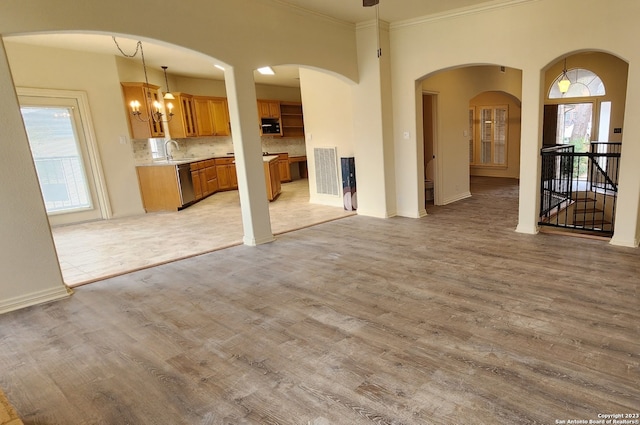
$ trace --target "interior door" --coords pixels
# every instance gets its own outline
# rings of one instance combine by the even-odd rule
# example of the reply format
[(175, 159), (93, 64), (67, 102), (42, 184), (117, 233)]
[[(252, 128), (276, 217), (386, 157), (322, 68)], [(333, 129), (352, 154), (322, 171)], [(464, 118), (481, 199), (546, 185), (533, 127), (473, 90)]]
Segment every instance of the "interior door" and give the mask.
[(79, 110), (78, 100), (71, 98), (60, 98), (45, 96), (19, 96), (21, 111), (40, 185), (41, 191), (49, 219), (51, 225), (61, 225), (105, 218), (99, 200), (96, 181), (96, 174), (93, 168), (88, 145), (82, 129), (83, 125)]
[(423, 132), (424, 154), (425, 183), (426, 189), (425, 193), (426, 201), (435, 203), (435, 179), (436, 175), (435, 164), (436, 166), (434, 141), (435, 135), (435, 94), (423, 93), (422, 99), (423, 107)]

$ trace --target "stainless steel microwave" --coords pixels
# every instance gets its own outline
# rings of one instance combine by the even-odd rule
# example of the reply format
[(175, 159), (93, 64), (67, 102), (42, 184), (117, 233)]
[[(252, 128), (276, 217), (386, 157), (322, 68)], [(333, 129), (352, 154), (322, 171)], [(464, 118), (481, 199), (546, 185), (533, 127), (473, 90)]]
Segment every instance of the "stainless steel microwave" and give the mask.
[(261, 120), (262, 134), (280, 134), (281, 132), (279, 119), (275, 118), (262, 118)]

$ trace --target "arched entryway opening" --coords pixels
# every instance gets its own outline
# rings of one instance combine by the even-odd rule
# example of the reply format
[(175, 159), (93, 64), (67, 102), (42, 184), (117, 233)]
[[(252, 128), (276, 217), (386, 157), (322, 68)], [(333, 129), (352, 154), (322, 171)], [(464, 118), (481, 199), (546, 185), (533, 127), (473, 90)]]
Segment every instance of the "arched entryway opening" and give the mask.
[[(423, 117), (425, 179), (433, 181), (435, 205), (445, 205), (472, 196), (470, 181), (472, 175), (515, 179), (519, 176), (520, 116), (520, 100), (522, 89), (522, 72), (516, 69), (497, 65), (469, 65), (432, 74), (419, 81), (423, 99), (427, 96), (432, 100), (433, 112), (431, 116), (432, 126), (428, 125), (429, 117)], [(483, 142), (480, 116), (486, 111), (492, 115), (484, 120), (492, 122)], [(511, 112), (496, 117), (496, 109), (500, 106), (504, 106), (500, 111)], [(504, 127), (496, 126), (497, 117), (504, 120)], [(500, 143), (504, 143), (504, 149), (500, 151)], [(433, 148), (429, 146), (431, 137)]]
[[(209, 212), (202, 214), (203, 226), (188, 231), (183, 214), (173, 218), (164, 212), (146, 214), (136, 170), (140, 164), (166, 161), (168, 153), (176, 161), (226, 156), (233, 163), (233, 138), (231, 134), (188, 137), (169, 132), (170, 137), (177, 140), (179, 150), (164, 137), (132, 137), (127, 123), (131, 111), (123, 96), (121, 82), (146, 82), (157, 87), (160, 94), (171, 90), (179, 102), (182, 97), (207, 101), (226, 97), (224, 71), (215, 67), (227, 65), (214, 58), (176, 46), (152, 40), (143, 40), (147, 64), (146, 77), (139, 57), (129, 59), (120, 54), (109, 34), (75, 34), (65, 36), (86, 37), (79, 45), (51, 45), (52, 35), (41, 35), (46, 41), (11, 36), (4, 39), (16, 87), (69, 88), (87, 93), (104, 182), (111, 208), (109, 224), (129, 222), (127, 236), (118, 235), (105, 226), (97, 232), (106, 244), (99, 250), (88, 236), (83, 243), (72, 242), (67, 245), (70, 261), (60, 261), (66, 282), (75, 285), (236, 244), (242, 243), (243, 229), (237, 197), (226, 202), (233, 213)], [(267, 83), (255, 76), (257, 98), (291, 101), (301, 101), (299, 88)], [(137, 39), (130, 36), (118, 36), (117, 40), (125, 52), (134, 52)], [(188, 74), (178, 64), (186, 61), (195, 61), (193, 68), (206, 67), (204, 73)], [(231, 241), (221, 238), (229, 230), (235, 232)], [(179, 212), (194, 215), (197, 209), (190, 207)], [(211, 203), (223, 204), (221, 197), (211, 197)], [(72, 225), (54, 229), (70, 233)], [(103, 222), (78, 223), (79, 228)], [(177, 113), (169, 124), (174, 125), (181, 117)], [(168, 65), (166, 79), (161, 65)], [(289, 220), (290, 225), (301, 226), (300, 222)], [(131, 249), (135, 252), (119, 252), (119, 248)], [(300, 209), (292, 207), (287, 210), (294, 213)], [(282, 67), (276, 67), (277, 73), (284, 72)], [(35, 66), (47, 62), (47, 67)], [(58, 248), (58, 255), (65, 250)]]
[(566, 233), (572, 233), (611, 237), (615, 230), (615, 218), (617, 210), (617, 199), (627, 86), (628, 63), (612, 54), (601, 52), (579, 52), (560, 58), (545, 70), (543, 134), (542, 132), (542, 159), (540, 213), (540, 225), (543, 230), (561, 230)]

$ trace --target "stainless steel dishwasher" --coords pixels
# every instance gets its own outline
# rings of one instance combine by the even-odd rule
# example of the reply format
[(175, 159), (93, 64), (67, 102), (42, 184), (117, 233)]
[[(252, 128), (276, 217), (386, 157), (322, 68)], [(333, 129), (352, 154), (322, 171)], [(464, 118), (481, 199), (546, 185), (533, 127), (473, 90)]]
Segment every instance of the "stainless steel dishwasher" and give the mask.
[(190, 167), (190, 164), (186, 163), (187, 164), (181, 164), (177, 166), (180, 191), (182, 206), (188, 205), (195, 200), (195, 195), (192, 178)]

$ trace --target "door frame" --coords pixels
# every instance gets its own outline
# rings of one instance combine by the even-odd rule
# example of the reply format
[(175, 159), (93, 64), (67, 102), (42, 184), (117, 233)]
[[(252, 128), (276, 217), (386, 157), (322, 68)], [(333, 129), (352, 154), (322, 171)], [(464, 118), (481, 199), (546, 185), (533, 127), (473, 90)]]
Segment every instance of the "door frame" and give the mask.
[[(441, 168), (439, 165), (440, 160), (438, 152), (439, 151), (438, 134), (438, 98), (439, 92), (433, 91), (422, 90), (421, 95), (421, 106), (424, 105), (424, 100), (425, 96), (431, 97), (432, 107), (432, 114), (431, 118), (432, 122), (432, 136), (433, 168), (433, 173), (434, 205), (440, 205), (440, 200), (442, 177), (440, 172)], [(426, 161), (423, 148), (423, 162), (425, 169), (422, 177), (423, 185), (426, 178)], [(422, 142), (424, 145), (424, 120), (423, 123), (423, 138)], [(424, 109), (422, 112), (424, 117)]]
[(82, 133), (86, 145), (89, 164), (90, 173), (87, 173), (87, 178), (92, 179), (95, 187), (97, 201), (98, 205), (96, 207), (100, 212), (101, 219), (110, 219), (112, 215), (110, 202), (107, 194), (107, 190), (98, 147), (93, 126), (87, 93), (83, 91), (16, 87), (16, 92), (18, 96), (37, 97), (53, 99), (57, 98), (75, 100), (78, 106), (78, 113), (80, 117), (80, 121), (77, 125), (77, 131)]

